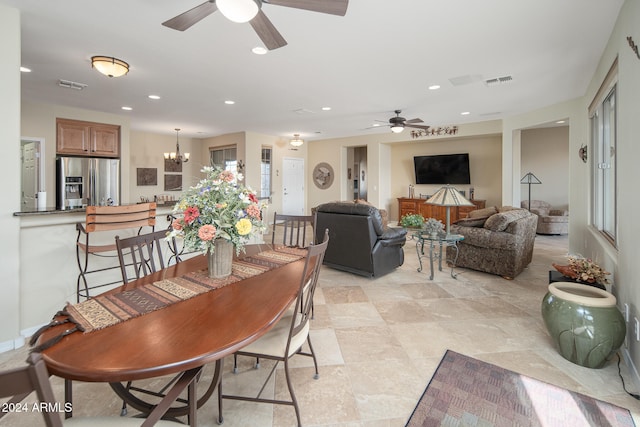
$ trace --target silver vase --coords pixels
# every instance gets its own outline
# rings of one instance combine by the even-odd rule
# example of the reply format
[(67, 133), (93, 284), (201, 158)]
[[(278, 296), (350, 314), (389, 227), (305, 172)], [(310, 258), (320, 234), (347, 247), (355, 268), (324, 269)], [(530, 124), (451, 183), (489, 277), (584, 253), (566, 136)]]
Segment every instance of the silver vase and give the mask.
[(216, 239), (214, 243), (214, 251), (209, 250), (207, 253), (208, 259), (208, 273), (210, 278), (215, 279), (225, 278), (231, 274), (232, 270), (232, 265), (234, 245), (230, 241), (223, 239)]

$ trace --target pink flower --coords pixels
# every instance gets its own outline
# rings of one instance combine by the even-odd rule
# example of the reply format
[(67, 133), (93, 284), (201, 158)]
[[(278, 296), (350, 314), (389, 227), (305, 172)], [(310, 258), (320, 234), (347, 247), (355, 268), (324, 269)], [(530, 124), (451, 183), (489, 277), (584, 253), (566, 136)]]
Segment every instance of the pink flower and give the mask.
[(184, 220), (187, 224), (191, 224), (195, 219), (199, 217), (200, 213), (197, 207), (188, 207), (184, 212)]
[(171, 226), (173, 230), (180, 231), (184, 228), (180, 219), (176, 219), (172, 222)]
[(250, 204), (246, 209), (247, 214), (252, 217), (255, 218), (260, 219), (261, 213), (261, 212), (258, 206), (254, 204)]
[(199, 228), (198, 233), (199, 238), (204, 241), (209, 241), (215, 238), (216, 233), (216, 229), (213, 225), (207, 224)]
[(227, 170), (225, 170), (220, 173), (219, 179), (226, 182), (231, 182), (234, 180), (234, 176), (232, 172)]

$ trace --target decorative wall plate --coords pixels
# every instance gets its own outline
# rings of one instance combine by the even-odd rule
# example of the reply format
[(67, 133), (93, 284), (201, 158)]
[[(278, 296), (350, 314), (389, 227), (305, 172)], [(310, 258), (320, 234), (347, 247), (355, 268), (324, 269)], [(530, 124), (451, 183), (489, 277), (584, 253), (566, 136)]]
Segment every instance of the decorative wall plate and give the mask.
[(329, 188), (332, 184), (334, 179), (334, 172), (332, 167), (328, 163), (322, 162), (316, 165), (313, 170), (313, 176), (312, 174), (314, 184), (320, 189), (325, 189)]

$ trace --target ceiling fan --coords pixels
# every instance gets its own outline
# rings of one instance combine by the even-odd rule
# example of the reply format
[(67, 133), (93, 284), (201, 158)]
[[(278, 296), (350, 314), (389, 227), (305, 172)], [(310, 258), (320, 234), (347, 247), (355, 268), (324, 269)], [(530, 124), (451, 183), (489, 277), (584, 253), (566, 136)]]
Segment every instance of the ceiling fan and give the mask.
[[(388, 125), (393, 133), (399, 133), (403, 131), (405, 127), (415, 128), (427, 130), (431, 127), (429, 126), (416, 124), (419, 123), (423, 123), (423, 120), (416, 118), (408, 120), (400, 116), (401, 110), (394, 110), (396, 116), (389, 119), (388, 121)], [(373, 127), (378, 127), (377, 125)]]
[(273, 50), (285, 46), (287, 42), (278, 31), (261, 9), (263, 3), (343, 16), (347, 13), (348, 0), (210, 0), (162, 23), (165, 26), (180, 31), (184, 31), (209, 15), (218, 10), (226, 17), (235, 22), (249, 22), (268, 50)]

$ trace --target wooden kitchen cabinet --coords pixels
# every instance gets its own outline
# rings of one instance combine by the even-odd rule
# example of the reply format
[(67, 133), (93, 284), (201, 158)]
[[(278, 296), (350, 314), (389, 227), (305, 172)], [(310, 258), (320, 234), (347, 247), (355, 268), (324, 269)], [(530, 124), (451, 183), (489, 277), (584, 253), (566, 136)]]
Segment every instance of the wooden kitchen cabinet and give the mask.
[[(443, 222), (444, 224), (446, 221), (446, 207), (429, 204), (425, 203), (426, 199), (402, 198), (398, 198), (399, 208), (399, 220), (405, 215), (418, 213), (422, 215), (425, 219), (430, 218), (434, 218)], [(471, 206), (466, 206), (450, 207), (450, 223), (462, 218), (466, 218), (469, 212), (473, 210), (485, 208), (486, 202), (485, 200), (479, 200), (475, 199), (470, 201), (475, 205)]]
[(105, 124), (64, 119), (57, 119), (57, 138), (56, 151), (58, 155), (65, 155), (120, 158), (120, 126), (116, 125)]

